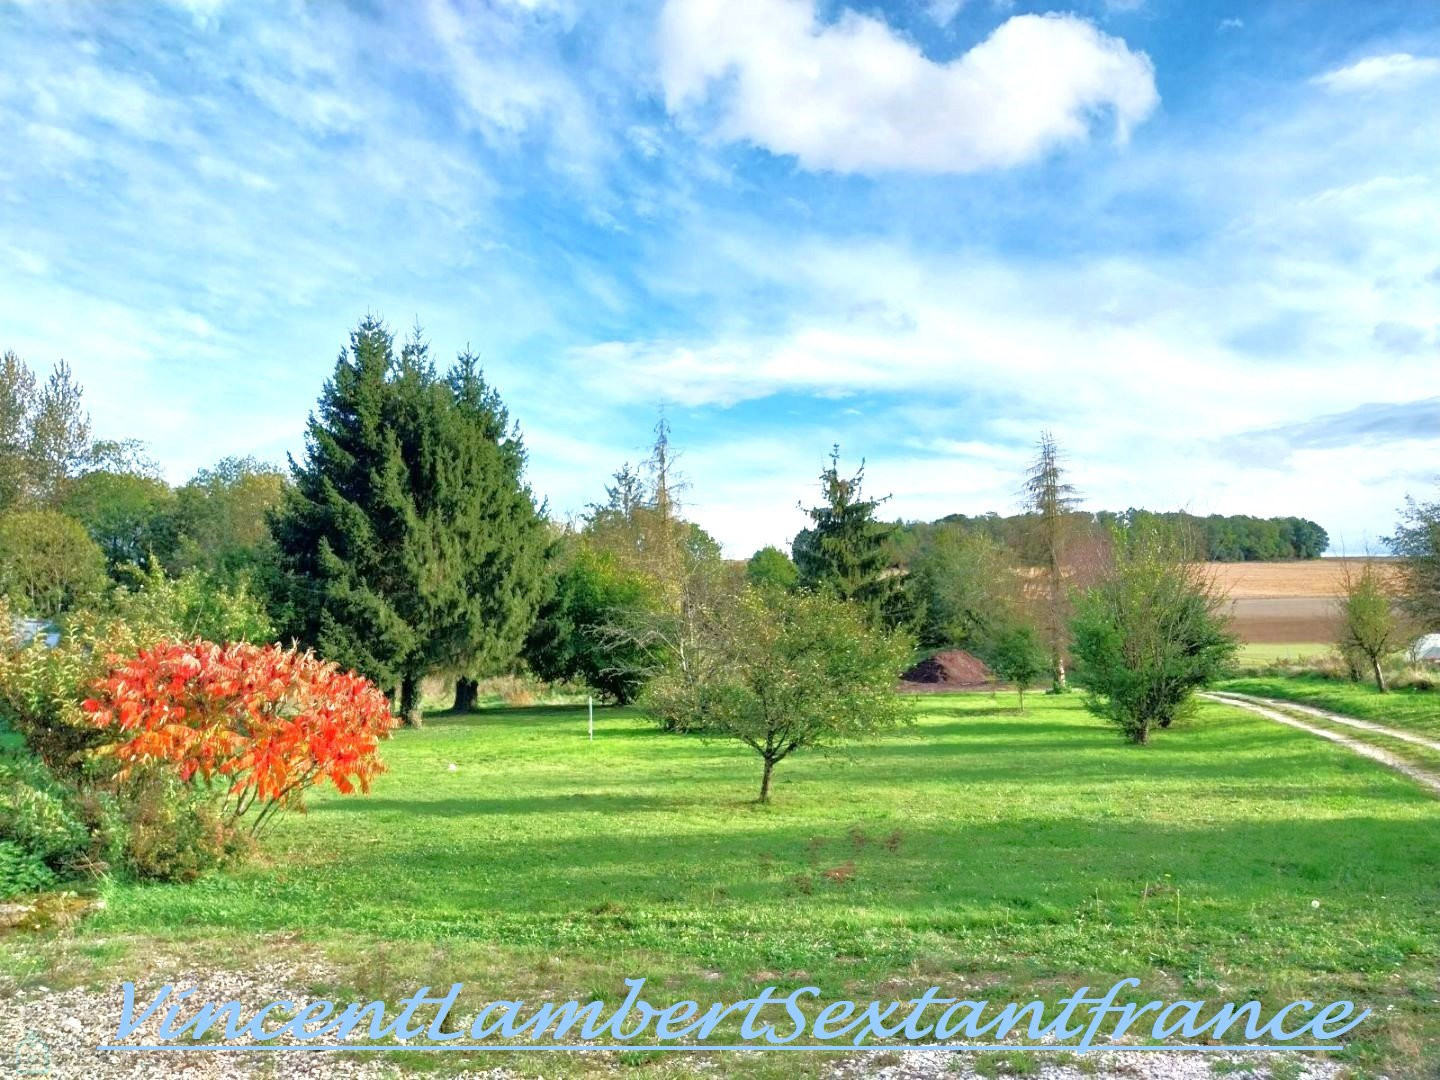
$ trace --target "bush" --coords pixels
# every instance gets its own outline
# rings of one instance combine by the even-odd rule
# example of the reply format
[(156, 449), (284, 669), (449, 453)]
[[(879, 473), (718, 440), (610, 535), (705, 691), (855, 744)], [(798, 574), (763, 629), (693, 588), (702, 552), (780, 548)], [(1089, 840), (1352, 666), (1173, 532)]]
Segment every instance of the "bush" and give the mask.
[(1168, 728), (1188, 704), (1194, 691), (1224, 674), (1239, 646), (1221, 614), (1224, 601), (1200, 566), (1191, 560), (1182, 542), (1159, 524), (1144, 524), (1116, 531), (1111, 564), (1102, 580), (1079, 597), (1072, 625), (1076, 680), (1089, 691), (1087, 707), (1116, 724), (1133, 743), (1146, 743), (1154, 727)]
[(243, 574), (239, 571), (227, 582), (203, 570), (189, 570), (176, 577), (167, 577), (159, 567), (152, 565), (148, 571), (132, 570), (130, 587), (116, 594), (113, 609), (116, 617), (133, 626), (151, 628), (156, 639), (163, 637), (179, 640), (201, 638), (212, 641), (266, 643), (275, 641), (275, 629), (264, 604)]
[[(197, 570), (169, 580), (157, 568), (137, 577), (135, 588), (116, 590), (111, 610), (83, 609), (62, 620), (59, 645), (49, 649), (39, 640), (24, 647), (0, 646), (0, 721), (22, 736), (28, 746), (61, 776), (76, 778), (114, 771), (95, 759), (94, 752), (106, 739), (79, 707), (96, 681), (107, 674), (115, 657), (133, 656), (160, 641), (206, 635), (225, 641), (267, 641), (272, 628), (261, 604), (243, 585), (226, 589)], [(0, 599), (0, 625), (9, 625), (10, 611)]]
[(125, 868), (139, 878), (188, 883), (208, 871), (237, 860), (250, 850), (250, 840), (224, 815), (208, 792), (190, 787), (172, 775), (152, 771), (141, 777), (136, 777), (122, 787), (125, 844), (123, 854)]
[(0, 845), (9, 849), (0, 861), (0, 894), (46, 889), (63, 877), (102, 872), (123, 861), (126, 831), (114, 798), (103, 792), (78, 790), (55, 777), (39, 760), (24, 754), (0, 754)]
[(297, 649), (236, 643), (222, 645), (198, 640), (184, 643), (164, 642), (121, 662), (95, 686), (94, 694), (82, 707), (108, 742), (98, 753), (119, 763), (122, 783), (139, 769), (168, 767), (180, 781), (214, 791), (223, 819), (233, 823), (255, 807), (254, 829), (278, 812), (298, 804), (307, 788), (327, 778), (341, 793), (368, 790), (371, 779), (383, 769), (376, 750), (395, 722), (387, 698), (365, 678)]
[(695, 652), (683, 669), (677, 664), (647, 687), (647, 707), (668, 726), (741, 741), (763, 758), (759, 801), (768, 801), (774, 766), (794, 751), (867, 737), (887, 730), (908, 719), (895, 692), (895, 683), (910, 655), (911, 643), (906, 637), (871, 627), (860, 605), (823, 594), (748, 590), (704, 613)]
[(40, 858), (12, 841), (0, 840), (0, 900), (6, 900), (23, 894), (43, 891), (52, 887), (56, 883), (57, 877)]
[(11, 842), (53, 867), (63, 866), (67, 861), (84, 853), (91, 843), (89, 830), (70, 804), (71, 793), (63, 789), (39, 760), (17, 755), (0, 756), (0, 839)]
[(0, 592), (20, 615), (50, 619), (98, 597), (108, 587), (105, 556), (80, 523), (54, 510), (36, 510), (7, 513), (0, 521)]

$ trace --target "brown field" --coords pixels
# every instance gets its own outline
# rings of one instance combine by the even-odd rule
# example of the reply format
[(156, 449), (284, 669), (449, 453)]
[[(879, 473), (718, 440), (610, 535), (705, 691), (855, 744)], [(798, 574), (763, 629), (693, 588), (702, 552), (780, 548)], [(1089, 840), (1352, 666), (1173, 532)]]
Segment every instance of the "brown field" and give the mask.
[(1274, 598), (1242, 598), (1232, 599), (1230, 612), (1233, 628), (1243, 642), (1250, 644), (1278, 644), (1330, 642), (1336, 639), (1340, 627), (1334, 599), (1298, 597)]
[(1335, 602), (1342, 593), (1345, 571), (1356, 572), (1367, 560), (1388, 566), (1395, 561), (1390, 559), (1336, 558), (1288, 562), (1214, 563), (1209, 565), (1220, 588), (1229, 595), (1234, 628), (1245, 643), (1306, 643), (1334, 641), (1339, 625)]
[(1357, 572), (1364, 563), (1369, 562), (1392, 568), (1396, 560), (1388, 558), (1330, 558), (1300, 561), (1212, 563), (1208, 564), (1222, 590), (1236, 600), (1255, 598), (1332, 598), (1343, 594), (1343, 582), (1346, 571)]

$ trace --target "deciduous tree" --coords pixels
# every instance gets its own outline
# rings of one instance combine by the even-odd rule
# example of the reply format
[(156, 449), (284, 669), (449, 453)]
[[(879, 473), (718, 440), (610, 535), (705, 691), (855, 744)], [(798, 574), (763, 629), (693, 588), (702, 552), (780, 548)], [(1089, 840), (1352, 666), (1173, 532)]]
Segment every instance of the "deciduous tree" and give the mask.
[(110, 571), (113, 575), (126, 565), (147, 568), (154, 560), (163, 566), (173, 558), (177, 541), (176, 502), (174, 492), (163, 480), (141, 474), (98, 470), (87, 472), (71, 481), (61, 502), (61, 509), (82, 524), (104, 553)]
[(15, 612), (25, 616), (52, 619), (98, 596), (107, 587), (105, 556), (80, 523), (54, 510), (29, 510), (9, 513), (0, 518), (0, 594), (8, 597)]
[(1379, 693), (1388, 692), (1381, 661), (1400, 646), (1400, 630), (1389, 585), (1374, 562), (1367, 559), (1357, 573), (1347, 560), (1343, 567), (1342, 584), (1343, 594), (1336, 602), (1341, 621), (1339, 646), (1345, 654), (1358, 654), (1369, 668)]
[(1408, 497), (1395, 533), (1385, 541), (1401, 559), (1399, 570), (1400, 595), (1404, 609), (1425, 631), (1440, 631), (1440, 501), (1424, 502)]
[(1017, 690), (1020, 710), (1023, 714), (1025, 691), (1034, 680), (1049, 670), (1049, 654), (1032, 625), (1018, 624), (1009, 626), (995, 634), (983, 652), (988, 665), (1001, 680), (1012, 683)]
[(790, 555), (772, 545), (756, 551), (746, 563), (746, 577), (749, 584), (758, 589), (766, 590), (791, 591), (798, 585), (799, 573)]
[(768, 593), (749, 589), (709, 610), (698, 638), (699, 648), (689, 673), (672, 667), (647, 688), (648, 705), (663, 715), (683, 718), (679, 727), (710, 736), (735, 739), (750, 747), (763, 760), (759, 801), (769, 801), (773, 768), (795, 751), (873, 736), (891, 729), (908, 718), (895, 692), (895, 682), (910, 653), (910, 643), (903, 637), (871, 626), (856, 605), (824, 593)]
[(1239, 646), (1223, 615), (1225, 600), (1204, 568), (1171, 529), (1161, 524), (1144, 522), (1117, 531), (1111, 546), (1111, 565), (1099, 582), (1081, 594), (1072, 624), (1077, 681), (1088, 690), (1087, 705), (1093, 712), (1114, 722), (1133, 743), (1146, 743), (1155, 727), (1168, 728), (1190, 701), (1194, 692), (1219, 676)]

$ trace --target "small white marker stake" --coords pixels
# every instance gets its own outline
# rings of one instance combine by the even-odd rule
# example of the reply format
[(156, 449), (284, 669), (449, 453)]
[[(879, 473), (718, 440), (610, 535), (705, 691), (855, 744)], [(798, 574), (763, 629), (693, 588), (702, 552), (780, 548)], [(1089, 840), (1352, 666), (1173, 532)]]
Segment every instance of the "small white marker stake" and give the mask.
[(593, 696), (587, 697), (589, 723), (588, 721), (589, 731), (589, 740), (593, 742), (594, 734), (594, 719)]

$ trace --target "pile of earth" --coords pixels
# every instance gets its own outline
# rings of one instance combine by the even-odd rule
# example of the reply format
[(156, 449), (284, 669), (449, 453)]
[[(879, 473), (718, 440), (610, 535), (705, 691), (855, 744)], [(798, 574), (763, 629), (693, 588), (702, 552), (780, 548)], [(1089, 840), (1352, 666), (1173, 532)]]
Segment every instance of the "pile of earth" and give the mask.
[(993, 682), (993, 677), (983, 662), (968, 652), (961, 650), (943, 650), (915, 665), (901, 676), (902, 689), (919, 691), (924, 690), (936, 691), (941, 690), (973, 688), (987, 686)]

